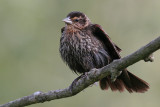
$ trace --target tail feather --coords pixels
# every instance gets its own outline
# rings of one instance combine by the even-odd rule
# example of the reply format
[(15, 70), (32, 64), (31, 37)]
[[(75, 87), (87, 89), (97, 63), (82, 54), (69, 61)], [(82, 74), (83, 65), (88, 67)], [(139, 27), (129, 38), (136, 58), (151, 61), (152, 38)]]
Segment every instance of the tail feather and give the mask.
[(130, 77), (130, 80), (132, 85), (132, 89), (133, 91), (142, 93), (148, 90), (149, 88), (149, 84), (143, 80), (133, 74), (129, 72), (128, 73)]
[(111, 80), (109, 76), (104, 78), (101, 80), (100, 81), (100, 86), (102, 90), (106, 90), (110, 87), (112, 91), (117, 91), (117, 90), (121, 92), (123, 92), (125, 88), (128, 92), (132, 93), (133, 92), (137, 92), (142, 93), (148, 90), (149, 88), (149, 87), (148, 83), (138, 77), (133, 74), (129, 72), (125, 69), (126, 70), (123, 70), (121, 75), (117, 78), (115, 82), (111, 82)]

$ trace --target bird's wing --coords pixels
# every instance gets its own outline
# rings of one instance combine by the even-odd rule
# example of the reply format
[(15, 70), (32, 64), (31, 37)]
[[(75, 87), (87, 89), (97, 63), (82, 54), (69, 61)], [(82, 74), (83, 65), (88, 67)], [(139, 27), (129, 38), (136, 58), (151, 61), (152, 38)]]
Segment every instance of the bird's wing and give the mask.
[(106, 47), (109, 52), (108, 52), (113, 59), (120, 59), (121, 58), (119, 53), (121, 50), (118, 46), (113, 43), (110, 38), (107, 34), (108, 33), (105, 33), (103, 29), (102, 29), (100, 25), (96, 24), (93, 24), (91, 27), (93, 35), (97, 37), (98, 39), (104, 43)]
[(114, 43), (113, 43), (116, 48), (118, 51), (119, 52), (121, 52), (123, 50), (121, 49)]
[(63, 33), (63, 32), (65, 28), (66, 27), (62, 27), (61, 29), (61, 33)]

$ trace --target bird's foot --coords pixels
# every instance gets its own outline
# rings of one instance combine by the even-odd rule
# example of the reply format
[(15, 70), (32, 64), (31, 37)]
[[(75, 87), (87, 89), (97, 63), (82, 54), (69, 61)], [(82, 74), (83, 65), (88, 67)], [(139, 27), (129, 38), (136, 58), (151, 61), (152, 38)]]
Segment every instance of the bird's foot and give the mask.
[(86, 77), (87, 73), (86, 71), (85, 73), (84, 73), (75, 79), (72, 83), (69, 88), (70, 90), (71, 93), (73, 90), (73, 88), (79, 79), (82, 78)]

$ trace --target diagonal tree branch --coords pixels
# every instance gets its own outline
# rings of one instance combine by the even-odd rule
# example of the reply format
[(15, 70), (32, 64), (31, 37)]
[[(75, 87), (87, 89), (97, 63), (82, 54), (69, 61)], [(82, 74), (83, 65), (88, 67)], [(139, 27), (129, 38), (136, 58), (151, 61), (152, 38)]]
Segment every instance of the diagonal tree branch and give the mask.
[(0, 105), (0, 107), (20, 107), (29, 105), (38, 103), (42, 103), (46, 101), (50, 101), (52, 100), (64, 98), (73, 96), (80, 92), (86, 88), (90, 85), (97, 81), (98, 81), (104, 77), (108, 76), (109, 75), (113, 76), (113, 77), (119, 74), (121, 70), (141, 60), (143, 60), (149, 56), (154, 52), (159, 49), (160, 49), (160, 35), (158, 38), (152, 41), (135, 52), (123, 58), (115, 60), (113, 62), (106, 66), (102, 68), (98, 69), (93, 69), (84, 76), (80, 76), (82, 77), (79, 79), (71, 86), (67, 88), (63, 89), (55, 90), (44, 93), (39, 91), (34, 93), (31, 95), (23, 97), (13, 101), (11, 101), (3, 105)]

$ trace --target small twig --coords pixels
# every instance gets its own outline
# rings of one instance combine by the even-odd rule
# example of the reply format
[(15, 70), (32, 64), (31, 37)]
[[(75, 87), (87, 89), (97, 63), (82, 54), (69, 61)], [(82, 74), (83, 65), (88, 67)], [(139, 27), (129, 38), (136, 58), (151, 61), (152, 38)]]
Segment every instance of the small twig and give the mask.
[(154, 57), (153, 54), (151, 54), (143, 60), (146, 62), (149, 62), (147, 61), (153, 62), (154, 61)]
[(125, 57), (114, 61), (108, 65), (102, 68), (98, 69), (93, 69), (84, 76), (77, 81), (77, 82), (73, 84), (72, 89), (70, 89), (70, 87), (63, 89), (53, 91), (45, 92), (47, 93), (39, 92), (39, 91), (34, 93), (34, 94), (20, 98), (16, 100), (12, 101), (0, 106), (1, 107), (21, 107), (29, 105), (38, 103), (42, 103), (46, 101), (50, 101), (52, 100), (64, 98), (68, 97), (73, 96), (80, 92), (92, 84), (109, 75), (112, 75), (114, 80), (121, 70), (141, 60), (143, 60), (151, 54), (160, 48), (160, 37), (158, 37), (158, 38), (152, 41), (135, 52)]

